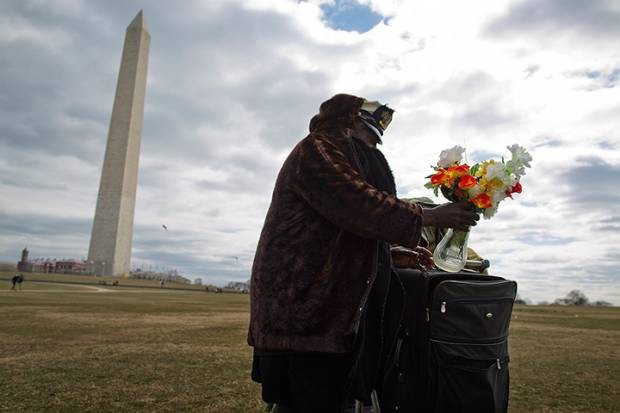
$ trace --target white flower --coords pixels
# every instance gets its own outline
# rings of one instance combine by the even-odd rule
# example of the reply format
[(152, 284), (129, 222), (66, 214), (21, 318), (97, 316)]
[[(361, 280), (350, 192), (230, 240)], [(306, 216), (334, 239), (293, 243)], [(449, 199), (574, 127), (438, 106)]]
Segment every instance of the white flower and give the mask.
[(515, 174), (518, 178), (525, 175), (525, 168), (531, 168), (530, 162), (532, 161), (532, 157), (525, 148), (516, 144), (511, 145), (506, 148), (511, 152), (512, 156), (511, 160), (507, 161), (506, 165), (511, 172)]
[(498, 204), (493, 204), (493, 206), (484, 210), (483, 212), (483, 216), (485, 219), (489, 219), (494, 216), (497, 211), (498, 207)]
[(500, 190), (504, 191), (506, 187), (512, 187), (516, 181), (516, 177), (511, 175), (507, 170), (506, 166), (501, 163), (494, 163), (487, 166), (485, 175), (484, 176), (485, 179), (490, 182), (497, 178), (505, 187)]
[(447, 168), (454, 165), (455, 163), (459, 163), (462, 159), (462, 155), (466, 149), (457, 145), (452, 148), (444, 150), (440, 153), (440, 159), (437, 165), (442, 168)]
[(532, 162), (532, 157), (525, 148), (517, 144), (512, 145), (506, 148), (511, 152), (513, 161), (517, 161), (523, 164), (524, 166), (529, 168), (530, 166), (529, 162)]
[(484, 188), (480, 185), (478, 184), (473, 187), (467, 190), (467, 192), (469, 196), (470, 199), (472, 199), (476, 197), (483, 192), (484, 192)]
[(492, 203), (497, 209), (497, 207), (501, 201), (502, 201), (507, 197), (505, 188), (499, 188), (494, 190), (489, 194)]

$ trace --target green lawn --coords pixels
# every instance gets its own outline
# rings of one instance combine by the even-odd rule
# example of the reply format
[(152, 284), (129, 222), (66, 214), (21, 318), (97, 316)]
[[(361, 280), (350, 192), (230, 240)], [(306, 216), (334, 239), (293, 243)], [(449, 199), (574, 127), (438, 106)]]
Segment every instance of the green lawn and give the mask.
[[(31, 280), (24, 283), (23, 291), (9, 291), (9, 281), (0, 281), (0, 412), (174, 412), (185, 411), (208, 412), (261, 412), (260, 388), (250, 381), (251, 350), (246, 344), (249, 301), (248, 295), (86, 285), (37, 283)], [(511, 412), (614, 412), (620, 405), (617, 380), (620, 372), (620, 308), (525, 307), (515, 309), (511, 340)]]

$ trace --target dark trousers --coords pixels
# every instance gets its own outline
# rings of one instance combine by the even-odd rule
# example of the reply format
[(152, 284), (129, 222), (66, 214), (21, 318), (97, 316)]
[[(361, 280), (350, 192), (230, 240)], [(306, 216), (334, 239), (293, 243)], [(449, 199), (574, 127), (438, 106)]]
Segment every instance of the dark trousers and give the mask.
[(278, 413), (304, 413), (309, 412), (340, 413), (344, 411), (347, 397), (348, 377), (352, 362), (352, 356), (348, 354), (310, 353), (262, 353), (256, 352), (254, 358), (252, 378), (262, 384), (262, 399), (268, 403), (274, 403), (278, 405)]

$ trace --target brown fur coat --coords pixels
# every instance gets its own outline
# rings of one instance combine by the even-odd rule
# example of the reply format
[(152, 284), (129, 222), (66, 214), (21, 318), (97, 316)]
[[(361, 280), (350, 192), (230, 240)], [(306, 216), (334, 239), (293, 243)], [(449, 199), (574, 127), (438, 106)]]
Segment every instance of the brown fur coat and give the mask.
[(251, 287), (251, 316), (248, 343), (260, 350), (309, 351), (344, 353), (352, 350), (360, 315), (377, 272), (377, 240), (382, 240), (412, 248), (416, 246), (420, 237), (422, 212), (419, 206), (402, 201), (369, 185), (360, 173), (359, 164), (344, 129), (351, 126), (364, 100), (354, 96), (341, 94), (333, 97), (321, 105), (319, 114), (311, 120), (309, 135), (296, 145), (286, 160), (278, 176), (270, 205), (258, 245), (252, 270)]

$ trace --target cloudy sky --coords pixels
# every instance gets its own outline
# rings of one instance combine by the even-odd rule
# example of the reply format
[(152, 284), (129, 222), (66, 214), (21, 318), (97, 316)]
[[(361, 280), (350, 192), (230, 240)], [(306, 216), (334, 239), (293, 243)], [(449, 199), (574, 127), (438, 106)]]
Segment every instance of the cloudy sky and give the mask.
[(620, 3), (612, 0), (415, 1), (395, 0), (253, 0), (155, 1), (11, 0), (0, 2), (0, 261), (16, 261), (25, 245), (34, 257), (86, 257), (125, 27), (142, 8), (152, 35), (135, 222), (133, 264), (179, 269), (182, 273), (217, 284), (248, 278), (255, 248), (279, 167), (293, 145), (307, 134), (307, 123), (322, 101), (341, 91), (389, 103), (397, 112), (382, 147), (394, 170), (400, 197), (432, 196), (422, 185), (441, 149), (466, 144), (470, 161), (507, 155), (506, 146), (517, 142), (527, 147), (535, 159), (523, 181), (524, 193), (513, 201), (506, 201), (492, 220), (482, 222), (473, 231), (470, 244), (492, 262), (493, 272), (519, 281), (521, 295), (535, 302), (564, 296), (570, 289), (579, 288), (591, 298), (620, 303), (620, 195), (617, 186), (620, 181)]

